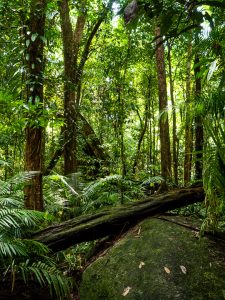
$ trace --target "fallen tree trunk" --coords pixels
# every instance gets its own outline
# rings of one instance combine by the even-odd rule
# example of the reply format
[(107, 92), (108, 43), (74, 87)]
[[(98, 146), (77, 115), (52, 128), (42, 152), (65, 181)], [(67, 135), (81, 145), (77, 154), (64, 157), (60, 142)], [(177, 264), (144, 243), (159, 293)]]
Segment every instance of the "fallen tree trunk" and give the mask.
[(95, 214), (82, 216), (66, 221), (58, 225), (51, 226), (43, 230), (36, 233), (33, 238), (45, 244), (54, 252), (62, 250), (74, 245), (85, 241), (89, 241), (101, 238), (109, 235), (121, 233), (145, 218), (184, 206), (198, 202), (202, 202), (204, 199), (204, 192), (203, 188), (200, 187), (196, 188), (184, 189), (150, 197), (145, 200), (131, 203), (99, 212)]

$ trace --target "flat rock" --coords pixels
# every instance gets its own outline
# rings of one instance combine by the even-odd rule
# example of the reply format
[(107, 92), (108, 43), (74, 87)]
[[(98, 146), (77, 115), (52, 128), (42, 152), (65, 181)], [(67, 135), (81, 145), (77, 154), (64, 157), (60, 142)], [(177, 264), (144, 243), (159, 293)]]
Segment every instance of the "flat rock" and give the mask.
[(118, 300), (122, 299), (137, 300), (177, 299), (184, 300), (188, 300), (192, 299), (199, 300), (214, 299), (216, 300), (225, 299), (225, 256), (224, 249), (225, 244), (204, 238), (200, 238), (196, 237), (196, 232), (171, 222), (155, 218), (151, 218), (142, 222), (116, 243), (113, 247), (109, 249), (105, 255), (100, 257), (85, 270), (80, 288), (80, 300)]

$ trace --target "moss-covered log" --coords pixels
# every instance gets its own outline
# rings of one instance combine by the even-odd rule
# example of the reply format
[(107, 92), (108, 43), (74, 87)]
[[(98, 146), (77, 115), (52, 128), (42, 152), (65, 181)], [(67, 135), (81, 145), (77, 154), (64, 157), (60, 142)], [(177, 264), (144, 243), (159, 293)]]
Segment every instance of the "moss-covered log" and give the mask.
[(67, 248), (81, 242), (93, 240), (114, 234), (118, 234), (123, 232), (140, 221), (148, 217), (191, 204), (198, 202), (202, 202), (204, 199), (204, 193), (203, 188), (199, 187), (198, 188), (184, 189), (170, 192), (145, 199), (145, 200), (136, 202), (102, 211), (95, 214), (78, 217), (67, 221), (60, 224), (49, 227), (35, 234), (33, 238), (47, 245), (52, 251), (56, 252)]

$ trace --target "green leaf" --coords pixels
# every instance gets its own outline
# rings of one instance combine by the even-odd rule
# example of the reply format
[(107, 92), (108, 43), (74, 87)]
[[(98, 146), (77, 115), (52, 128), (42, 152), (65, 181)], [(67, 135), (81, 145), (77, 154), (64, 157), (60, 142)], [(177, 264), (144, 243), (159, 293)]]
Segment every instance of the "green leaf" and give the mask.
[(27, 39), (25, 43), (26, 45), (27, 48), (30, 44), (30, 39)]
[(210, 66), (207, 77), (207, 81), (209, 81), (211, 78), (213, 74), (217, 69), (218, 68), (217, 65), (217, 60), (214, 60), (210, 65)]
[(38, 33), (33, 33), (31, 36), (31, 41), (34, 42), (38, 36)]

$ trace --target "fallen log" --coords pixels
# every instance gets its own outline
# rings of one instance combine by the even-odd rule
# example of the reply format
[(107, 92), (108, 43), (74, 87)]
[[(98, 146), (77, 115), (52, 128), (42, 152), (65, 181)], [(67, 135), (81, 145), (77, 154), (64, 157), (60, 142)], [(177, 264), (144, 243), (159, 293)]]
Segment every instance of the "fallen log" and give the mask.
[(194, 203), (201, 202), (204, 200), (204, 192), (203, 188), (200, 187), (194, 188), (178, 190), (150, 197), (142, 201), (133, 202), (126, 205), (115, 207), (92, 214), (81, 216), (64, 222), (60, 224), (51, 226), (43, 230), (36, 233), (32, 238), (45, 244), (54, 252), (62, 250), (74, 245), (85, 241), (89, 241), (101, 238), (107, 236), (121, 233), (133, 226), (145, 218)]

